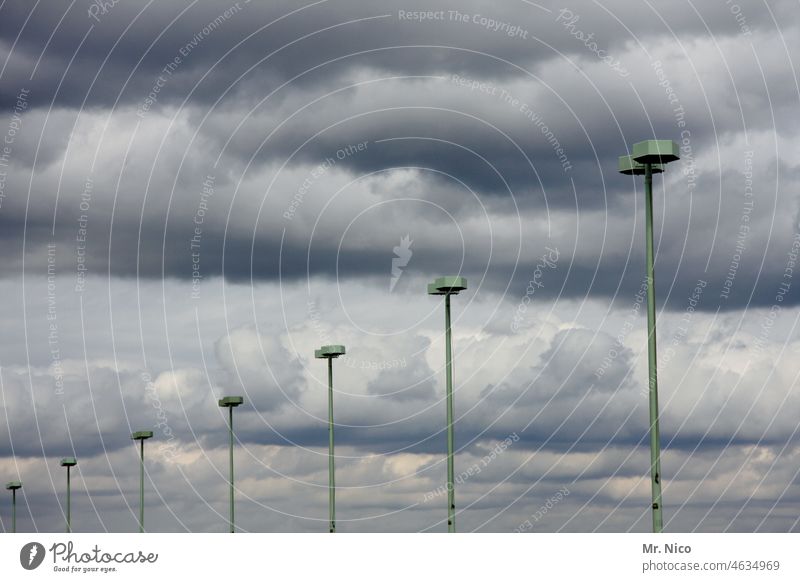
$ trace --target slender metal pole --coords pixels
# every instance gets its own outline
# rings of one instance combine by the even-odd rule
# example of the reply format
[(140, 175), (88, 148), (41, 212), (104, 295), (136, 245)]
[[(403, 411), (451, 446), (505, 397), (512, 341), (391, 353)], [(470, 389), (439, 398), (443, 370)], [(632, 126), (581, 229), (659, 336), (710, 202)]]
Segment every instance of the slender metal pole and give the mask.
[(233, 452), (234, 441), (233, 432), (233, 406), (228, 406), (229, 414), (229, 428), (230, 438), (229, 461), (230, 489), (230, 493), (229, 497), (230, 503), (230, 533), (234, 533), (234, 475)]
[(455, 507), (454, 484), (454, 460), (453, 455), (454, 445), (453, 422), (453, 383), (452, 360), (451, 336), (450, 295), (448, 292), (445, 296), (446, 353), (446, 372), (447, 426), (447, 481), (448, 503), (448, 533), (455, 533)]
[(16, 489), (12, 489), (12, 533), (16, 533)]
[(330, 525), (329, 529), (330, 533), (335, 533), (336, 529), (335, 520), (335, 475), (334, 452), (334, 432), (333, 409), (333, 371), (332, 362), (333, 358), (328, 357), (328, 375), (329, 391), (328, 404), (329, 444), (329, 519)]
[(645, 164), (646, 230), (647, 292), (648, 350), (649, 378), (649, 409), (650, 431), (651, 467), (652, 512), (652, 525), (654, 533), (662, 533), (663, 527), (661, 484), (660, 447), (657, 378), (656, 319), (655, 302), (653, 224), (652, 193), (652, 166), (649, 162)]
[(70, 473), (70, 467), (68, 464), (67, 469), (67, 498), (66, 521), (66, 532), (71, 534), (71, 496)]
[(139, 532), (142, 533), (144, 532), (144, 463), (144, 439), (140, 439), (140, 501), (139, 524)]

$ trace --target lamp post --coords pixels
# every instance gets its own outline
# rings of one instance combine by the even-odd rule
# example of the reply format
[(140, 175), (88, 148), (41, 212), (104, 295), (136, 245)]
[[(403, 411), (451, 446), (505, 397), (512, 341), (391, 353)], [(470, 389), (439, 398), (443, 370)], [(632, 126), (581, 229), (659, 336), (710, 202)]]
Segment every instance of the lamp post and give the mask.
[(226, 396), (218, 401), (219, 407), (228, 408), (229, 416), (229, 433), (230, 437), (229, 460), (229, 482), (230, 486), (229, 501), (229, 519), (230, 533), (234, 533), (234, 476), (233, 453), (234, 438), (233, 433), (233, 409), (243, 403), (243, 397), (237, 396)]
[(22, 483), (18, 481), (13, 481), (6, 483), (5, 488), (12, 491), (12, 533), (16, 533), (16, 490), (22, 488)]
[(131, 440), (138, 440), (140, 445), (140, 482), (139, 499), (140, 503), (139, 518), (139, 532), (144, 533), (144, 451), (144, 441), (154, 436), (152, 431), (136, 431), (131, 434)]
[(619, 157), (619, 172), (628, 175), (644, 175), (645, 184), (646, 264), (648, 341), (648, 379), (651, 467), (652, 519), (653, 532), (660, 533), (663, 529), (663, 512), (661, 490), (660, 441), (659, 426), (657, 371), (656, 323), (655, 300), (652, 191), (652, 174), (663, 172), (663, 165), (679, 159), (677, 144), (670, 140), (648, 140), (634, 144), (631, 155)]
[(67, 457), (60, 460), (60, 465), (67, 468), (67, 485), (66, 508), (66, 532), (71, 534), (71, 490), (70, 471), (72, 467), (77, 465), (77, 459), (73, 457)]
[(446, 360), (446, 388), (447, 442), (447, 482), (448, 504), (448, 533), (455, 533), (454, 465), (453, 451), (454, 447), (454, 440), (453, 419), (454, 415), (453, 394), (452, 350), (450, 297), (467, 288), (467, 282), (464, 277), (452, 276), (438, 278), (428, 285), (428, 295), (444, 295), (445, 299)]
[(341, 345), (326, 345), (315, 351), (315, 357), (319, 359), (327, 359), (328, 369), (328, 421), (329, 443), (328, 469), (329, 475), (329, 532), (334, 534), (336, 530), (335, 519), (335, 474), (334, 451), (334, 432), (333, 409), (333, 373), (332, 360), (346, 353), (345, 346)]

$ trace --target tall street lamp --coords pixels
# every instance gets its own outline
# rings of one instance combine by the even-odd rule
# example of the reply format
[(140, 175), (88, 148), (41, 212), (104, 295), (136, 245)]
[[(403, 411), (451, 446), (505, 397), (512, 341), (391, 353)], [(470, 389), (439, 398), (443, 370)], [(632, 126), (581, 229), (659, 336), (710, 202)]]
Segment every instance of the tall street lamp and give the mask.
[(60, 465), (67, 468), (67, 486), (66, 509), (66, 532), (71, 534), (71, 488), (70, 471), (72, 467), (77, 465), (77, 459), (73, 457), (67, 457), (60, 460)]
[(656, 326), (654, 268), (653, 222), (652, 197), (652, 174), (663, 172), (663, 165), (679, 159), (677, 144), (670, 140), (648, 140), (634, 144), (631, 155), (619, 157), (619, 172), (628, 175), (644, 175), (645, 184), (647, 313), (648, 330), (649, 404), (651, 467), (652, 521), (653, 532), (660, 533), (663, 529), (662, 499), (661, 492), (660, 442), (658, 410)]
[(13, 481), (6, 483), (5, 488), (12, 491), (12, 533), (16, 533), (16, 490), (22, 488), (22, 483), (18, 481)]
[(230, 486), (229, 501), (229, 519), (230, 533), (234, 533), (234, 475), (233, 452), (234, 441), (233, 430), (233, 409), (243, 403), (243, 397), (237, 396), (226, 396), (218, 401), (219, 407), (228, 408), (229, 416), (229, 434), (230, 438), (229, 443), (229, 482)]
[(451, 321), (450, 296), (455, 295), (467, 288), (467, 282), (464, 277), (452, 276), (438, 278), (428, 285), (428, 295), (445, 295), (446, 360), (446, 390), (447, 412), (447, 481), (448, 503), (448, 532), (455, 533), (454, 465), (453, 451), (454, 447), (453, 419), (454, 415), (453, 398), (452, 344), (451, 331)]
[(139, 499), (140, 503), (139, 518), (139, 532), (144, 533), (144, 451), (144, 441), (154, 436), (152, 431), (136, 431), (131, 434), (131, 440), (138, 440), (140, 445), (140, 484)]
[(329, 476), (329, 532), (334, 534), (336, 530), (335, 519), (335, 475), (334, 452), (334, 432), (333, 409), (333, 375), (332, 360), (346, 353), (344, 345), (326, 345), (315, 351), (315, 357), (319, 359), (327, 359), (328, 365), (328, 416), (329, 450), (328, 468)]

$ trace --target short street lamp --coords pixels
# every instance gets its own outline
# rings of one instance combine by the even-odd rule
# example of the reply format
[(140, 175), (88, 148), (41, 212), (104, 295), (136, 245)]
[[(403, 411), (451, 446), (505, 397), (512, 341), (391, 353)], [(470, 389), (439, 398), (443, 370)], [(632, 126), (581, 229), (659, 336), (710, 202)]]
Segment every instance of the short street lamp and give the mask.
[(67, 486), (66, 509), (66, 532), (71, 534), (71, 486), (70, 471), (72, 467), (77, 465), (77, 460), (73, 457), (67, 457), (60, 460), (60, 465), (67, 468)]
[(230, 486), (229, 501), (229, 519), (230, 533), (234, 533), (234, 475), (233, 452), (234, 441), (233, 424), (233, 409), (243, 403), (243, 397), (237, 396), (226, 396), (218, 401), (219, 407), (228, 408), (229, 414), (229, 471), (229, 482)]
[(319, 359), (327, 359), (328, 367), (328, 416), (329, 450), (328, 468), (329, 476), (329, 532), (334, 534), (336, 530), (335, 519), (335, 474), (334, 451), (334, 431), (333, 408), (333, 375), (332, 360), (346, 353), (344, 345), (326, 345), (315, 351), (315, 357)]
[(5, 488), (12, 491), (12, 533), (16, 533), (16, 490), (21, 489), (22, 487), (22, 483), (18, 481), (13, 481), (6, 483)]
[(452, 349), (450, 296), (455, 295), (468, 287), (465, 277), (449, 276), (438, 278), (428, 285), (428, 295), (445, 295), (446, 362), (446, 395), (447, 417), (447, 481), (448, 503), (448, 532), (455, 533), (454, 467), (454, 460), (453, 455), (454, 443), (453, 420), (454, 416), (453, 395)]
[(619, 157), (619, 172), (628, 175), (644, 175), (645, 185), (647, 316), (648, 326), (649, 404), (651, 463), (652, 519), (653, 532), (660, 533), (663, 529), (663, 522), (661, 488), (660, 444), (658, 409), (656, 326), (654, 268), (653, 220), (652, 199), (652, 174), (663, 172), (663, 165), (679, 159), (677, 143), (669, 140), (648, 140), (634, 144), (631, 155)]
[(131, 440), (138, 440), (140, 445), (140, 492), (139, 498), (140, 503), (139, 518), (139, 532), (144, 533), (144, 451), (144, 441), (154, 436), (152, 431), (137, 431), (131, 434)]

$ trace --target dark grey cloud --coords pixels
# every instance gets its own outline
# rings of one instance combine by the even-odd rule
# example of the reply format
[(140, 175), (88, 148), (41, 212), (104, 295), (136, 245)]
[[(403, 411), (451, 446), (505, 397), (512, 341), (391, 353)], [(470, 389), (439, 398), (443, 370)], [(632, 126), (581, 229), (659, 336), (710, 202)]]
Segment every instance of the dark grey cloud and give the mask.
[[(181, 100), (210, 72), (196, 98), (211, 100), (240, 79), (279, 83), (327, 61), (344, 57), (343, 69), (366, 65), (393, 72), (462, 70), (475, 72), (495, 69), (481, 56), (481, 52), (514, 62), (530, 64), (554, 58), (558, 52), (573, 56), (585, 54), (585, 47), (565, 30), (593, 34), (599, 46), (611, 52), (624, 50), (625, 44), (661, 35), (688, 38), (696, 35), (735, 36), (741, 29), (734, 16), (720, 6), (695, 6), (694, 11), (675, 6), (659, 7), (657, 17), (651, 7), (612, 2), (600, 7), (588, 2), (574, 2), (569, 8), (543, 3), (541, 8), (519, 1), (501, 5), (485, 2), (435, 2), (424, 9), (444, 13), (438, 20), (420, 22), (402, 14), (420, 9), (399, 0), (366, 6), (354, 1), (332, 1), (302, 5), (286, 1), (268, 3), (226, 2), (121, 3), (98, 13), (87, 0), (55, 9), (21, 1), (5, 2), (0, 37), (7, 52), (13, 47), (6, 69), (14, 82), (34, 86), (36, 103), (107, 105), (117, 99), (136, 101), (148, 93), (155, 76), (183, 50), (188, 53), (172, 84), (160, 98), (166, 100)], [(765, 9), (746, 12), (747, 24), (754, 30), (775, 27), (772, 17)], [(313, 83), (324, 83), (343, 70), (331, 65), (317, 75)], [(424, 58), (419, 51), (402, 49), (418, 45), (447, 47), (425, 49)], [(507, 27), (499, 28), (500, 23), (518, 27), (521, 32), (509, 36)], [(468, 16), (466, 23), (451, 15), (451, 10)], [(480, 17), (499, 22), (496, 31)], [(772, 8), (779, 16), (786, 8), (780, 3)], [(78, 63), (61, 76), (73, 57)], [(351, 56), (363, 51), (377, 51), (365, 57)], [(569, 30), (562, 23), (578, 18)], [(453, 56), (448, 47), (466, 50)], [(14, 96), (5, 92), (6, 104)]]

